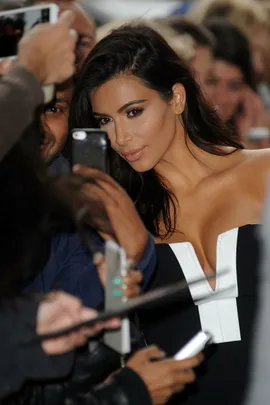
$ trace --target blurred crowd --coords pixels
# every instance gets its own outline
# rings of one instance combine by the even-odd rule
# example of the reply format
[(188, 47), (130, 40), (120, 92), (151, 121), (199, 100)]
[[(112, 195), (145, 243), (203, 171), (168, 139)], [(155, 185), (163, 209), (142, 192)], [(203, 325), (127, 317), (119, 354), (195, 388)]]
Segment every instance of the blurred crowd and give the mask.
[[(98, 25), (79, 0), (54, 0), (60, 11), (59, 21), (55, 25), (37, 24), (24, 36), (24, 19), (0, 18), (0, 59), (12, 48), (17, 58), (0, 60), (0, 126), (1, 242), (2, 270), (0, 288), (0, 403), (7, 405), (84, 405), (181, 405), (245, 405), (266, 405), (257, 386), (247, 398), (250, 363), (259, 288), (257, 284), (261, 258), (256, 225), (260, 224), (264, 206), (270, 162), (268, 158), (270, 137), (270, 2), (255, 0), (199, 0), (180, 4), (173, 15), (151, 20), (144, 17)], [(185, 298), (188, 303), (180, 315), (179, 304), (162, 308), (159, 312), (145, 310), (130, 317), (132, 352), (124, 357), (104, 345), (102, 335), (104, 329), (119, 329), (119, 318), (86, 327), (57, 338), (38, 340), (38, 336), (94, 318), (104, 307), (104, 289), (108, 270), (104, 256), (104, 247), (107, 240), (113, 240), (124, 248), (128, 258), (127, 272), (122, 281), (121, 294), (130, 300), (150, 290), (184, 280), (191, 281), (195, 276), (184, 269), (193, 263), (199, 275), (208, 275), (206, 303), (197, 302), (198, 292), (191, 289)], [(77, 165), (70, 170), (72, 149), (70, 131), (74, 128), (101, 128), (108, 132), (111, 144), (109, 173)], [(201, 326), (213, 324), (217, 323), (214, 349), (209, 355), (200, 353), (188, 359), (177, 361), (172, 356)], [(230, 269), (226, 287), (233, 281), (232, 293), (215, 298), (219, 291), (218, 264), (221, 271)], [(0, 5), (2, 11), (48, 3), (34, 0), (7, 1)], [(255, 362), (259, 374), (261, 362)], [(210, 250), (215, 242), (216, 254)]]

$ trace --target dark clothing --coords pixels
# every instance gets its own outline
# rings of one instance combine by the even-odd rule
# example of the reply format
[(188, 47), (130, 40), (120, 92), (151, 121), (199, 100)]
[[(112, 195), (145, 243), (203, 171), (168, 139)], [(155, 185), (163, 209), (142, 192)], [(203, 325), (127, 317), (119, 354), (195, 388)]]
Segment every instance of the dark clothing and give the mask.
[(53, 383), (48, 381), (46, 384), (35, 384), (29, 383), (21, 394), (5, 401), (4, 405), (75, 405), (79, 404), (84, 405), (151, 405), (152, 403), (147, 388), (139, 376), (134, 372), (127, 368), (123, 369), (108, 382), (97, 386), (93, 388), (98, 382), (102, 381), (113, 371), (120, 368), (119, 357), (116, 353), (99, 343), (94, 350), (90, 352), (87, 347), (78, 350), (74, 369), (68, 379)]
[(269, 315), (270, 301), (270, 273), (269, 269), (270, 257), (270, 195), (268, 190), (264, 215), (260, 235), (260, 241), (262, 244), (262, 256), (259, 275), (258, 298), (258, 308), (256, 316), (255, 328), (255, 332), (253, 335), (253, 342), (252, 358), (250, 370), (250, 381), (245, 405), (265, 405), (269, 403), (270, 391), (269, 383), (270, 379), (270, 363), (269, 352), (270, 330), (270, 319)]
[[(103, 303), (104, 297), (103, 287), (100, 282), (97, 271), (92, 258), (83, 246), (77, 233), (60, 233), (55, 235), (52, 241), (50, 258), (46, 266), (26, 290), (27, 293), (33, 293), (40, 292), (45, 293), (54, 290), (60, 289), (73, 295), (81, 299), (86, 306), (99, 309)], [(138, 264), (137, 268), (143, 272), (144, 278), (142, 287), (145, 288), (153, 275), (155, 269), (156, 263), (155, 245), (152, 236), (149, 234), (149, 240), (144, 255)], [(89, 230), (89, 237), (96, 251), (104, 251), (104, 243), (94, 231)]]
[(10, 71), (7, 75), (0, 79), (0, 120), (1, 124), (0, 143), (0, 162), (22, 135), (24, 131), (32, 121), (36, 109), (44, 100), (44, 95), (40, 84), (33, 74), (22, 67), (18, 66)]
[(56, 379), (66, 377), (71, 371), (73, 360), (73, 353), (62, 355), (47, 356), (38, 342), (36, 345), (28, 344), (37, 336), (35, 330), (37, 309), (39, 301), (30, 299), (22, 299), (6, 300), (1, 302), (0, 313), (0, 323), (1, 327), (0, 340), (0, 399), (19, 390), (28, 379), (42, 380), (43, 379)]
[[(41, 379), (65, 377), (71, 370), (74, 355), (70, 354), (58, 356), (49, 356), (44, 353), (40, 345), (28, 346), (27, 342), (33, 339), (36, 335), (35, 329), (38, 301), (22, 299), (2, 300), (0, 304), (0, 323), (1, 327), (0, 340), (0, 399), (20, 389), (27, 379)], [(32, 120), (35, 110), (44, 101), (44, 95), (40, 84), (32, 73), (21, 67), (16, 67), (0, 80), (0, 120), (1, 124), (0, 147), (0, 161), (6, 155), (18, 140)]]
[[(148, 344), (154, 343), (170, 355), (174, 354), (194, 335), (201, 329), (210, 331), (206, 325), (207, 321), (209, 326), (216, 315), (218, 320), (215, 325), (220, 326), (222, 332), (220, 341), (209, 347), (206, 353), (206, 361), (197, 369), (198, 378), (196, 382), (188, 387), (183, 393), (174, 397), (168, 404), (180, 405), (243, 405), (244, 395), (248, 386), (248, 375), (250, 356), (250, 348), (257, 301), (257, 293), (256, 289), (258, 273), (259, 245), (257, 238), (257, 227), (252, 225), (239, 227), (232, 251), (227, 250), (232, 241), (226, 238), (233, 230), (220, 235), (217, 250), (217, 290), (223, 278), (218, 273), (221, 269), (228, 269), (228, 260), (232, 262), (236, 269), (236, 278), (237, 290), (233, 296), (223, 299), (215, 296), (209, 285), (205, 287), (209, 293), (209, 300), (205, 304), (195, 305), (193, 294), (195, 289), (187, 295), (188, 301), (186, 305), (174, 303), (157, 310), (143, 312), (139, 315), (146, 340)], [(190, 244), (181, 243), (177, 244), (160, 244), (156, 246), (158, 262), (158, 267), (151, 285), (151, 289), (170, 283), (174, 283), (181, 280), (186, 280), (186, 274), (193, 267), (201, 278), (204, 274)], [(238, 316), (237, 322), (240, 329), (240, 339), (234, 338), (229, 339), (225, 337), (235, 335), (236, 331), (236, 320), (231, 314), (231, 303)], [(199, 285), (201, 289), (205, 285)], [(228, 285), (232, 284), (229, 279)]]
[(70, 172), (70, 166), (68, 161), (64, 156), (60, 154), (48, 167), (48, 173), (51, 174), (66, 174)]

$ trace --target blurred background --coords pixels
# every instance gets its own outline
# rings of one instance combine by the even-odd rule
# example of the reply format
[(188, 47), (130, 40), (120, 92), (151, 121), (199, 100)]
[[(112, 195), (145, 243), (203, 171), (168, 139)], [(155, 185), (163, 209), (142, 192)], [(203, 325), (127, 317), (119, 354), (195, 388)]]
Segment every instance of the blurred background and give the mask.
[(101, 23), (107, 22), (113, 19), (132, 18), (132, 17), (139, 18), (137, 17), (152, 18), (159, 18), (170, 15), (183, 6), (183, 10), (187, 6), (191, 4), (191, 1), (187, 2), (180, 2), (176, 0), (93, 0), (83, 0), (84, 5), (92, 16)]

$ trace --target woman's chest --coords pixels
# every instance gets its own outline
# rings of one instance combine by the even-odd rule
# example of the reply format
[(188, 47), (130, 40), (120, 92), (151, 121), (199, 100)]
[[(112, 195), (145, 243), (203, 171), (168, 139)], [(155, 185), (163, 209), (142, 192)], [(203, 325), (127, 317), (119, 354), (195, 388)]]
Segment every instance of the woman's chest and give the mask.
[[(197, 308), (196, 312), (201, 328), (212, 332), (214, 338), (217, 343), (241, 340), (245, 332), (246, 324), (249, 320), (249, 314), (254, 305), (260, 249), (257, 237), (257, 226), (245, 226), (240, 228), (235, 228), (220, 235), (218, 239), (217, 248), (216, 283), (214, 291), (206, 279), (199, 285), (190, 287), (188, 301)], [(191, 281), (195, 279), (204, 277), (204, 272), (196, 256), (195, 250), (189, 242), (162, 244), (157, 246), (157, 251), (159, 267), (156, 281), (160, 284), (181, 280)], [(203, 297), (204, 301), (198, 301)]]

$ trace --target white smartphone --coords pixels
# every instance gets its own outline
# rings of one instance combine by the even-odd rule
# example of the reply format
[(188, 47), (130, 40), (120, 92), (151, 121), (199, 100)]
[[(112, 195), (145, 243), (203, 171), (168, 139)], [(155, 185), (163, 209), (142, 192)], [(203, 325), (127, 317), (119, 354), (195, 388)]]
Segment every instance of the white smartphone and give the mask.
[(197, 355), (202, 351), (210, 344), (212, 343), (212, 336), (209, 332), (200, 331), (186, 344), (174, 355), (174, 359), (177, 360), (182, 360), (190, 358)]
[(59, 15), (59, 7), (55, 4), (44, 4), (42, 5), (16, 9), (0, 12), (0, 60), (7, 58), (16, 59), (18, 43), (27, 32), (36, 25), (42, 23), (56, 23)]

